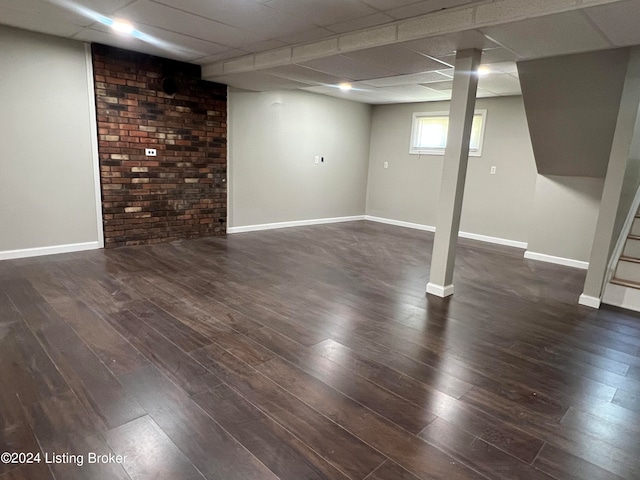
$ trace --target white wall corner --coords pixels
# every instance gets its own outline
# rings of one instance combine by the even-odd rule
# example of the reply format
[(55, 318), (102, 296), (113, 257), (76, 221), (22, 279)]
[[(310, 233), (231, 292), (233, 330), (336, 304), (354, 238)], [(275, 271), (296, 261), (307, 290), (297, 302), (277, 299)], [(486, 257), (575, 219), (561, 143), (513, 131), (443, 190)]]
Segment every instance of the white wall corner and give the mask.
[(541, 261), (580, 269), (587, 270), (589, 266), (589, 262), (582, 261), (561, 257), (554, 256), (531, 251), (527, 250), (524, 254), (524, 258), (532, 260)]
[(600, 298), (595, 297), (583, 294), (581, 294), (578, 303), (581, 305), (597, 309), (599, 309), (601, 301)]
[(97, 225), (96, 224), (99, 248), (104, 248), (104, 229), (102, 205), (101, 180), (98, 138), (98, 125), (96, 108), (95, 103), (95, 95), (93, 71), (93, 60), (90, 44), (85, 44), (85, 59), (87, 71), (87, 86), (89, 98), (89, 116), (91, 120), (90, 124), (91, 144), (94, 184), (94, 192), (96, 213)]
[(443, 298), (453, 295), (454, 291), (454, 286), (453, 284), (445, 286), (438, 285), (433, 283), (429, 282), (426, 287), (426, 293)]

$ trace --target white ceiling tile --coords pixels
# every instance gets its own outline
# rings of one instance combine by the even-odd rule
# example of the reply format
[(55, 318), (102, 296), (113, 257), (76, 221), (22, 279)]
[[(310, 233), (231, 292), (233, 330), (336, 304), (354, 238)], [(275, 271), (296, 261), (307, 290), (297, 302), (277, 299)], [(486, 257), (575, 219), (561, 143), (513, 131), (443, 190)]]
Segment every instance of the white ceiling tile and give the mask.
[(351, 101), (374, 104), (380, 102), (380, 97), (374, 93), (367, 91), (353, 90), (345, 92), (337, 88), (322, 86), (314, 86), (312, 87), (306, 87), (302, 89), (311, 92), (335, 97)]
[(325, 28), (335, 33), (342, 33), (351, 32), (384, 24), (393, 21), (393, 18), (383, 13), (378, 12), (373, 14), (333, 24), (326, 25)]
[(396, 19), (403, 19), (427, 14), (449, 8), (481, 2), (485, 0), (422, 0), (424, 1), (413, 2), (412, 4), (388, 10), (384, 12)]
[(479, 78), (478, 88), (500, 95), (516, 95), (521, 94), (520, 84), (518, 79), (508, 74), (490, 74)]
[(387, 45), (343, 54), (344, 56), (355, 59), (368, 64), (379, 66), (398, 74), (408, 74), (431, 71), (435, 71), (445, 67), (442, 63), (421, 54), (408, 49), (400, 45)]
[(402, 7), (413, 4), (417, 3), (425, 3), (418, 0), (361, 0), (365, 3), (377, 9), (382, 11), (389, 10)]
[(317, 25), (322, 26), (329, 25), (357, 18), (376, 13), (374, 9), (363, 3), (357, 0), (297, 0), (293, 1), (287, 0), (269, 0), (266, 5), (276, 10), (296, 17)]
[(290, 64), (292, 56), (292, 50), (289, 46), (281, 49), (267, 51), (263, 53), (254, 56), (254, 64), (256, 68), (261, 68), (270, 67), (278, 65), (285, 65)]
[(325, 28), (312, 26), (305, 30), (293, 33), (283, 34), (282, 32), (276, 36), (278, 39), (290, 45), (318, 40), (334, 35), (334, 33)]
[(83, 30), (73, 38), (83, 41), (100, 43), (116, 47), (148, 54), (182, 61), (190, 61), (198, 57), (198, 54), (188, 50), (184, 51), (176, 47), (169, 49), (162, 48), (156, 45), (142, 41), (130, 36), (125, 36), (105, 31), (87, 28)]
[(297, 62), (333, 54), (338, 52), (338, 38), (331, 38), (329, 39), (308, 44), (298, 45), (293, 47), (293, 60)]
[(454, 55), (457, 50), (473, 48), (479, 48), (483, 49), (490, 48), (495, 48), (499, 46), (488, 39), (478, 30), (469, 30), (467, 31), (458, 33), (426, 38), (405, 42), (401, 44), (415, 51), (435, 57), (443, 57), (449, 55)]
[(357, 32), (343, 34), (339, 38), (339, 46), (340, 50), (345, 52), (380, 45), (394, 43), (397, 35), (397, 27), (394, 25), (388, 25)]
[[(517, 55), (504, 48), (494, 48), (492, 49), (484, 50), (482, 53), (481, 62), (484, 64), (488, 64), (508, 62), (514, 62), (518, 59)], [(435, 57), (441, 61), (454, 66), (455, 61), (455, 54), (450, 55)]]
[(153, 3), (148, 0), (139, 0), (129, 6), (117, 12), (117, 15), (133, 22), (139, 30), (144, 31), (143, 25), (149, 25), (177, 32), (188, 32), (191, 36), (212, 42), (232, 47), (242, 47), (265, 39), (257, 34), (230, 26), (159, 4)]
[[(44, 25), (46, 20), (51, 25), (50, 30), (55, 28), (56, 24), (63, 24), (83, 27), (88, 26), (94, 23), (95, 19), (70, 8), (65, 8), (58, 5), (37, 0), (22, 0), (18, 1), (6, 0), (0, 0), (0, 23), (8, 24), (9, 17), (16, 20), (21, 19), (26, 20), (27, 24), (30, 20), (35, 22), (39, 25)], [(37, 30), (36, 26), (27, 29)]]
[(298, 89), (309, 85), (302, 83), (279, 77), (274, 76), (261, 72), (247, 72), (240, 74), (234, 74), (211, 78), (210, 80), (216, 82), (247, 90), (258, 91), (281, 90), (287, 90)]
[(429, 88), (439, 91), (450, 90), (452, 90), (453, 86), (453, 81), (451, 80), (447, 80), (449, 81), (429, 82), (426, 86)]
[(514, 62), (500, 62), (498, 63), (493, 63), (489, 64), (492, 71), (502, 73), (506, 73), (511, 75), (515, 75), (517, 77), (518, 73), (517, 68), (517, 64)]
[(338, 85), (350, 79), (334, 76), (305, 67), (297, 65), (284, 65), (286, 66), (277, 67), (265, 70), (263, 72), (280, 77), (296, 81), (313, 85)]
[(83, 0), (79, 2), (74, 2), (66, 0), (44, 0), (49, 3), (56, 4), (67, 8), (72, 9), (82, 6), (83, 9), (88, 9), (100, 14), (109, 15), (131, 3), (131, 0)]
[(228, 49), (220, 53), (200, 58), (197, 59), (196, 63), (203, 65), (224, 60), (241, 56), (245, 55), (249, 52), (237, 49)]
[(65, 37), (71, 37), (81, 31), (84, 27), (63, 21), (53, 22), (47, 17), (10, 9), (0, 8), (0, 15), (3, 24), (19, 28), (33, 30), (42, 33)]
[(407, 85), (424, 83), (442, 81), (448, 80), (448, 77), (438, 72), (425, 72), (413, 74), (396, 76), (367, 80), (363, 80), (362, 83), (375, 87), (397, 86), (402, 85)]
[(292, 15), (280, 12), (251, 0), (182, 0), (178, 3), (174, 0), (153, 0), (158, 3), (189, 12), (228, 25), (256, 33), (267, 38), (273, 38), (298, 33), (302, 33), (314, 27), (313, 23)]
[(264, 40), (259, 42), (246, 45), (242, 47), (242, 49), (252, 53), (265, 52), (269, 50), (276, 49), (287, 45), (287, 43), (279, 40), (272, 39), (270, 40)]
[(391, 76), (394, 72), (384, 68), (367, 64), (351, 58), (341, 55), (335, 55), (333, 56), (317, 59), (301, 63), (301, 65), (305, 66), (339, 77), (344, 77), (353, 80), (361, 80), (375, 78), (386, 77)]
[(486, 98), (500, 96), (492, 92), (478, 88), (476, 95), (476, 98)]
[(590, 51), (608, 48), (609, 44), (596, 29), (589, 22), (581, 12), (566, 12), (560, 14), (521, 21), (482, 29), (485, 34), (516, 53), (522, 58), (535, 58)]
[[(163, 47), (171, 49), (173, 45), (180, 50), (186, 51), (189, 50), (198, 53), (202, 56), (219, 54), (228, 50), (228, 47), (218, 44), (202, 40), (189, 36), (167, 31), (156, 27), (148, 26), (144, 26), (144, 33), (166, 42)], [(99, 24), (91, 28), (107, 31), (111, 31), (109, 27)]]
[(512, 0), (508, 2), (501, 1), (485, 2), (476, 9), (476, 20), (477, 24), (495, 24), (520, 18), (528, 18), (562, 11), (576, 5), (577, 0)]
[(516, 54), (504, 48), (495, 48), (491, 49), (483, 50), (481, 62), (488, 63), (515, 62), (518, 58)]
[(462, 10), (448, 10), (403, 21), (398, 26), (398, 40), (407, 41), (433, 35), (439, 33), (445, 33), (451, 31), (457, 31), (471, 29), (474, 24), (474, 18), (472, 9), (464, 9)]
[(640, 29), (638, 25), (640, 17), (640, 2), (636, 0), (632, 0), (595, 7), (589, 8), (584, 11), (615, 46), (622, 46), (635, 45), (640, 44)]

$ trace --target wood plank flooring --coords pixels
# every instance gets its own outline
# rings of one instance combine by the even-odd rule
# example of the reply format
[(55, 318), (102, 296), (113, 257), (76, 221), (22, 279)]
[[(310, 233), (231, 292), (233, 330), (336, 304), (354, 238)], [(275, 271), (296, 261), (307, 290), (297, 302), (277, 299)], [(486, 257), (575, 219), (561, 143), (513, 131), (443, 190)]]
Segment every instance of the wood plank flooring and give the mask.
[(307, 479), (398, 480), (522, 479), (637, 480), (640, 476), (640, 315), (607, 306), (598, 311), (576, 305), (584, 279), (584, 271), (522, 259), (522, 250), (460, 240), (452, 299), (425, 296), (433, 234), (366, 222), (353, 222), (117, 249), (0, 262), (0, 451), (86, 455), (90, 452), (126, 456), (124, 463), (76, 465), (72, 463), (0, 464), (0, 480), (122, 479), (127, 480), (303, 480)]

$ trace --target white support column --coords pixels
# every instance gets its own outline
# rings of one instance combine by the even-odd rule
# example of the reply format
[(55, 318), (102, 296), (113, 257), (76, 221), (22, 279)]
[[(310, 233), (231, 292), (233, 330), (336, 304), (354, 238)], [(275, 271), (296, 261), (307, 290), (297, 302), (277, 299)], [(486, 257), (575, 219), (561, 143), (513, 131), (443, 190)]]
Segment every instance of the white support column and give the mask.
[(472, 124), (474, 113), (478, 80), (477, 71), (481, 57), (481, 50), (470, 49), (458, 51), (456, 55), (452, 96), (450, 107), (447, 143), (445, 151), (437, 222), (431, 263), (430, 278), (426, 288), (427, 293), (442, 297), (452, 295), (454, 291), (453, 281), (453, 273), (467, 167)]

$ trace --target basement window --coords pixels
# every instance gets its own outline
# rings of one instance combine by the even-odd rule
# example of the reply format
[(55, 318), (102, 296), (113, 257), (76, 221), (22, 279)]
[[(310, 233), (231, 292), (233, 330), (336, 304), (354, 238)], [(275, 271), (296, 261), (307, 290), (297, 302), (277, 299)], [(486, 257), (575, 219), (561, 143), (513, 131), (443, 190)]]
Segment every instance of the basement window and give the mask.
[[(413, 114), (410, 150), (409, 154), (440, 155), (444, 155), (447, 141), (447, 136), (449, 124), (449, 112), (418, 112)], [(487, 110), (476, 110), (474, 114), (470, 142), (469, 156), (476, 156), (478, 157), (482, 155), (482, 149)]]

